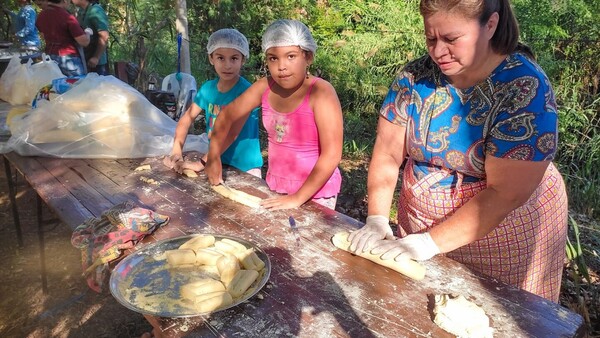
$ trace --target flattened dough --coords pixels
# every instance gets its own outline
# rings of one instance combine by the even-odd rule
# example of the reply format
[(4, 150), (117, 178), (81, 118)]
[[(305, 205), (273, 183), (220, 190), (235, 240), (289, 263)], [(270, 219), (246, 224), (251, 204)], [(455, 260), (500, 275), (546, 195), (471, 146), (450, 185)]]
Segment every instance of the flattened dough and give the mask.
[[(369, 252), (358, 253), (358, 256), (365, 258), (377, 264), (384, 266), (400, 273), (415, 280), (422, 280), (425, 275), (425, 267), (415, 261), (408, 259), (401, 261), (396, 261), (392, 259), (386, 260), (382, 260), (379, 255), (374, 255)], [(349, 250), (350, 244), (348, 240), (349, 232), (344, 231), (336, 234), (331, 239), (334, 246), (345, 251), (353, 253)]]
[(442, 295), (435, 295), (435, 305), (433, 310), (434, 316), (434, 322), (443, 329), (459, 337), (466, 338), (492, 338), (494, 329), (490, 327), (488, 318), (483, 309), (468, 300), (463, 296), (452, 297), (451, 295), (444, 294)]
[(221, 184), (214, 186), (211, 188), (221, 195), (225, 197), (234, 201), (253, 208), (259, 208), (262, 198), (245, 193), (236, 189), (226, 187)]
[(134, 171), (138, 171), (151, 170), (151, 168), (150, 164), (144, 164), (146, 165), (141, 165), (134, 169)]

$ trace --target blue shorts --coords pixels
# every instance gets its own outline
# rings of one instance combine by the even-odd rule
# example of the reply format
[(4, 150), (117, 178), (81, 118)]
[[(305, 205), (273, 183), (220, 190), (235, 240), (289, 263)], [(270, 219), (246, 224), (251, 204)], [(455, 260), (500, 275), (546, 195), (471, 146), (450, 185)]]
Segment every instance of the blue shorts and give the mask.
[(51, 59), (57, 62), (60, 69), (63, 74), (68, 77), (81, 76), (85, 75), (84, 66), (80, 57), (74, 56), (66, 56), (50, 55)]

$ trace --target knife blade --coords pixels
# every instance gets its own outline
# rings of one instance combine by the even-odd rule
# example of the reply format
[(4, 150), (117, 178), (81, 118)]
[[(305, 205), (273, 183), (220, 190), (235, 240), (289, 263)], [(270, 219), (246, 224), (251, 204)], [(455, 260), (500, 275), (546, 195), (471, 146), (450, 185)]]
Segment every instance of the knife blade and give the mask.
[(295, 238), (297, 246), (301, 245), (300, 244), (300, 237), (296, 223), (294, 218), (292, 217), (294, 216), (289, 216), (289, 221), (291, 229), (292, 232)]

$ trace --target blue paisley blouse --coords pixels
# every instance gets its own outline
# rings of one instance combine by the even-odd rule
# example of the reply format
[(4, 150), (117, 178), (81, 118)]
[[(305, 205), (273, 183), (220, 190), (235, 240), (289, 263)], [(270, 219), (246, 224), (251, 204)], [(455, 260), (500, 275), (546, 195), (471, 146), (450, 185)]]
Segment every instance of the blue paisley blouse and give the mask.
[(390, 122), (407, 127), (406, 146), (408, 154), (415, 162), (415, 175), (419, 177), (446, 168), (454, 174), (438, 183), (443, 186), (449, 186), (456, 182), (456, 173), (462, 174), (464, 182), (474, 182), (485, 179), (484, 163), (486, 155), (516, 160), (539, 161), (553, 160), (556, 152), (558, 133), (558, 123), (555, 97), (547, 76), (536, 63), (521, 53), (510, 54), (483, 82), (467, 89), (454, 88), (428, 55), (407, 64), (396, 77), (383, 103), (380, 114)]

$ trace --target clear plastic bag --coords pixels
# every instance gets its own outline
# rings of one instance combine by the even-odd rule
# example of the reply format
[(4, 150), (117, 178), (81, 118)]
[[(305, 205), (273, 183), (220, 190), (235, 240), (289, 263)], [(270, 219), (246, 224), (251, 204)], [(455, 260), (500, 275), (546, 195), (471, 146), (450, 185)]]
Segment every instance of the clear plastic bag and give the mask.
[(21, 63), (21, 58), (17, 55), (12, 57), (5, 71), (0, 79), (0, 99), (8, 102), (14, 105), (30, 105), (37, 94), (39, 89), (51, 83), (54, 79), (65, 77), (55, 61), (45, 54), (42, 54), (42, 61), (33, 64), (31, 58), (25, 63)]
[(11, 59), (6, 69), (0, 78), (0, 99), (10, 103), (12, 105), (17, 105), (30, 104), (33, 97), (31, 89), (31, 59), (29, 59), (27, 63), (22, 64), (19, 56), (15, 54)]
[(50, 84), (56, 79), (65, 78), (65, 75), (61, 71), (57, 63), (53, 60), (47, 54), (42, 54), (42, 61), (35, 63), (30, 65), (31, 83), (31, 90), (32, 92), (30, 102), (38, 92), (40, 88)]
[[(75, 84), (72, 89), (41, 106), (13, 119), (11, 125), (11, 137), (7, 143), (0, 147), (0, 153), (14, 151), (23, 156), (49, 156), (67, 158), (135, 158), (167, 155), (171, 152), (176, 123), (152, 104), (140, 93), (130, 86), (112, 76), (102, 76), (92, 73)], [(185, 145), (184, 151), (195, 150), (205, 154), (208, 150), (208, 143), (198, 135), (188, 135)]]

